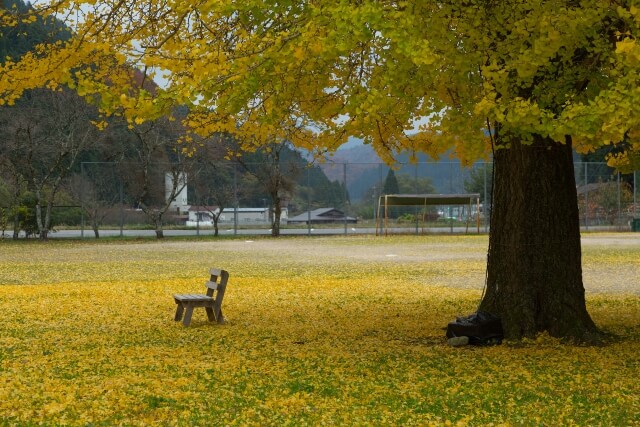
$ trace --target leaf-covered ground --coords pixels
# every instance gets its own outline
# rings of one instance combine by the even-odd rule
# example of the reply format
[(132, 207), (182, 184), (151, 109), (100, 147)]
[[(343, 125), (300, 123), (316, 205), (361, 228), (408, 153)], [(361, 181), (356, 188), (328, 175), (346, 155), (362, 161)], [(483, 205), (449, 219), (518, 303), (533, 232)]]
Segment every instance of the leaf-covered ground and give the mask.
[[(575, 347), (544, 336), (535, 341), (484, 348), (447, 346), (443, 329), (451, 319), (474, 312), (482, 292), (487, 242), (485, 236), (349, 237), (163, 242), (96, 242), (0, 243), (0, 425), (408, 425), (640, 425), (640, 234), (596, 235), (584, 236), (584, 278), (590, 312), (600, 327), (616, 336), (612, 343), (602, 347)], [(224, 267), (232, 273), (224, 303), (227, 325), (208, 324), (204, 310), (196, 310), (190, 329), (174, 321), (173, 293), (201, 292), (210, 266)]]

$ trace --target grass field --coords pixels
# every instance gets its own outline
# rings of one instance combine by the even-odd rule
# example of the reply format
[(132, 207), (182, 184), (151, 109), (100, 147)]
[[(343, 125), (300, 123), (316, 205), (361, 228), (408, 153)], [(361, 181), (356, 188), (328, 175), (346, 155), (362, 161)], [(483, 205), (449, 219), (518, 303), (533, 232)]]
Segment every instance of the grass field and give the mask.
[[(0, 425), (404, 425), (640, 425), (640, 234), (586, 235), (583, 246), (584, 277), (589, 309), (596, 323), (615, 338), (603, 347), (569, 346), (549, 337), (491, 347), (448, 347), (442, 330), (451, 319), (475, 311), (484, 283), (487, 236), (345, 237), (188, 241), (70, 242), (0, 242)], [(190, 329), (174, 321), (173, 293), (203, 292), (209, 266), (226, 268), (232, 273), (224, 303), (226, 325), (208, 324), (204, 310), (196, 310)]]

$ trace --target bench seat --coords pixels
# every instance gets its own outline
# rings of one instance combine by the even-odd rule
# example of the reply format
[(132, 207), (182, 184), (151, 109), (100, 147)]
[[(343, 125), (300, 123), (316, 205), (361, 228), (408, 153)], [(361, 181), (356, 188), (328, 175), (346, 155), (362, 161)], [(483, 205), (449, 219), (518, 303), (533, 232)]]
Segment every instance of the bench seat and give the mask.
[(176, 312), (174, 320), (178, 321), (182, 320), (185, 327), (190, 325), (194, 307), (204, 307), (209, 321), (220, 323), (224, 323), (221, 307), (229, 275), (227, 271), (219, 269), (210, 269), (211, 278), (205, 285), (207, 288), (207, 294), (178, 294), (172, 295), (177, 306)]

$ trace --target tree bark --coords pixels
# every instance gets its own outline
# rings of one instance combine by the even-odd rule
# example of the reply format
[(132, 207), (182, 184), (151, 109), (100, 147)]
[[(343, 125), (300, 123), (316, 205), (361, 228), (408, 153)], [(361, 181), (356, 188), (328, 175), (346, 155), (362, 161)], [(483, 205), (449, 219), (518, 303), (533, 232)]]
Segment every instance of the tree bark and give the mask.
[(219, 234), (218, 217), (219, 216), (215, 215), (213, 217), (214, 233), (214, 237), (217, 237)]
[(272, 237), (280, 237), (280, 221), (282, 209), (281, 206), (281, 198), (276, 192), (275, 195), (272, 195), (274, 206), (273, 212), (272, 231)]
[(214, 228), (214, 237), (218, 237), (219, 233), (219, 228), (218, 223), (223, 211), (224, 211), (224, 207), (220, 204), (219, 209), (217, 213), (211, 212)]
[(98, 219), (100, 214), (97, 207), (94, 206), (90, 209), (85, 209), (90, 219), (91, 225), (91, 227), (94, 233), (95, 238), (98, 239), (100, 238), (99, 230), (100, 222), (102, 222)]
[(529, 146), (513, 140), (509, 149), (497, 149), (494, 158), (494, 177), (487, 273), (487, 288), (479, 309), (501, 316), (506, 339), (517, 339), (533, 336), (546, 330), (550, 335), (584, 341), (597, 341), (598, 331), (586, 309), (585, 292), (582, 280), (580, 231), (576, 188), (570, 137), (565, 144), (559, 144), (537, 135)]
[(55, 190), (54, 190), (50, 200), (47, 203), (45, 208), (44, 229), (44, 237), (41, 232), (40, 238), (47, 241), (49, 233), (51, 229), (51, 221), (53, 205), (53, 201), (55, 196)]
[(15, 180), (15, 184), (13, 197), (12, 202), (12, 206), (14, 210), (13, 221), (13, 240), (17, 240), (19, 237), (20, 227), (19, 202), (21, 194), (20, 187), (20, 179), (16, 170), (13, 177)]
[(46, 208), (45, 209), (45, 215), (43, 219), (42, 205), (40, 201), (41, 199), (41, 194), (39, 189), (36, 193), (37, 200), (35, 207), (39, 238), (41, 240), (48, 240), (48, 228)]
[(14, 215), (14, 220), (13, 218), (14, 223), (13, 228), (13, 234), (12, 236), (13, 240), (17, 240), (19, 238), (20, 226), (20, 219), (19, 214), (16, 206), (16, 212)]
[(152, 219), (153, 225), (154, 223), (156, 238), (158, 239), (162, 239), (164, 238), (164, 234), (162, 224), (162, 215), (163, 214), (159, 213), (153, 215)]

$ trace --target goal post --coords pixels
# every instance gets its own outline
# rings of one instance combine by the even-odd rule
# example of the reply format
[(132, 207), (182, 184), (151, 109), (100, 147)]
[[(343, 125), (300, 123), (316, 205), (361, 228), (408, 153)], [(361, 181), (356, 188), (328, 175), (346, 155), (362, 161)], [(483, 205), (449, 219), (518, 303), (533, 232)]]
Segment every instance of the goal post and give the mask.
[(470, 193), (468, 194), (399, 194), (383, 195), (379, 197), (376, 219), (376, 235), (382, 234), (387, 235), (389, 227), (389, 207), (394, 206), (469, 206), (469, 211), (466, 220), (466, 231), (468, 232), (470, 218), (473, 204), (476, 204), (476, 220), (477, 232), (480, 233), (480, 193)]

